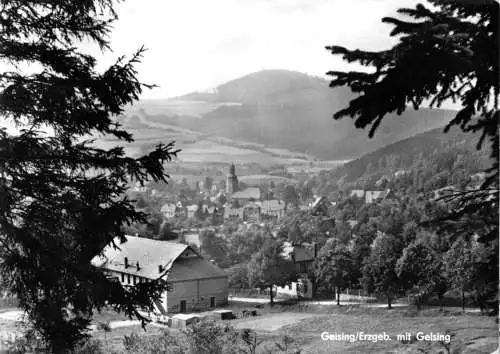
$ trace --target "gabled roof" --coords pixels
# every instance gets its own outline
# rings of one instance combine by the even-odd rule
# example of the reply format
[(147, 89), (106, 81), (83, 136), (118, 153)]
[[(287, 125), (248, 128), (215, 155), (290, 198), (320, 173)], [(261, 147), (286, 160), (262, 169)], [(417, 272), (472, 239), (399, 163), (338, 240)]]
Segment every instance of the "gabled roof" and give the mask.
[(243, 218), (244, 214), (244, 209), (242, 208), (234, 208), (226, 207), (224, 210), (224, 218), (227, 218), (233, 216), (237, 216), (241, 218)]
[(262, 207), (263, 209), (272, 210), (282, 210), (285, 208), (285, 204), (283, 201), (279, 200), (266, 200), (262, 202)]
[(314, 246), (307, 244), (299, 245), (295, 244), (295, 245), (290, 242), (283, 242), (283, 251), (282, 255), (285, 257), (290, 257), (294, 256), (294, 261), (299, 262), (314, 261)]
[(245, 204), (243, 208), (245, 209), (252, 208), (261, 208), (262, 206), (263, 205), (259, 202), (249, 202)]
[[(158, 266), (162, 265), (166, 271), (171, 267), (174, 261), (190, 247), (184, 244), (171, 242), (154, 240), (140, 237), (126, 236), (127, 242), (120, 244), (119, 238), (115, 238), (115, 243), (121, 249), (115, 249), (110, 244), (103, 250), (103, 256), (97, 256), (92, 260), (92, 264), (98, 267), (102, 267), (108, 270), (117, 271), (150, 279), (159, 279), (163, 274), (159, 272)], [(125, 269), (124, 262), (125, 257), (127, 257), (129, 266)], [(135, 267), (139, 261), (139, 270)]]
[(359, 198), (363, 198), (365, 194), (365, 191), (364, 190), (354, 189), (356, 190), (352, 190), (350, 196), (355, 196)]
[(176, 281), (183, 281), (190, 280), (211, 278), (215, 277), (228, 276), (228, 274), (224, 271), (219, 268), (206, 259), (198, 258), (187, 258), (176, 260), (171, 272), (168, 276), (168, 280), (173, 282)]
[(200, 207), (196, 204), (192, 204), (194, 205), (189, 205), (187, 208), (188, 211), (196, 212), (199, 208)]
[(163, 211), (171, 210), (175, 210), (177, 208), (176, 204), (172, 203), (165, 203), (161, 208), (160, 210)]
[(236, 192), (231, 195), (231, 198), (238, 199), (251, 199), (260, 200), (261, 196), (260, 189), (258, 188), (246, 188), (246, 189)]
[(319, 196), (319, 198), (318, 196), (312, 204), (311, 203), (311, 208), (314, 208), (321, 204), (324, 200), (325, 202), (325, 197), (321, 196)]

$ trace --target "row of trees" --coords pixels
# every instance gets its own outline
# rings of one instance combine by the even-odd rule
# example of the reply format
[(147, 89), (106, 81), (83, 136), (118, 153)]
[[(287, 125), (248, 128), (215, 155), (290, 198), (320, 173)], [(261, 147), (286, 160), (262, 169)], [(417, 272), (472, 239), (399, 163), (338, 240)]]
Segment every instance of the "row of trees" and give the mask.
[[(90, 41), (104, 50), (110, 50), (108, 35), (117, 16), (113, 0), (75, 1), (24, 1), (0, 0), (2, 14), (0, 24), (0, 59), (10, 67), (0, 74), (1, 115), (19, 128), (18, 134), (13, 135), (0, 128), (0, 233), (2, 243), (0, 265), (5, 286), (16, 295), (33, 328), (45, 338), (52, 353), (67, 353), (85, 334), (93, 314), (107, 305), (130, 316), (142, 317), (136, 309), (151, 308), (167, 285), (152, 283), (138, 289), (128, 290), (109, 280), (89, 262), (118, 236), (124, 236), (122, 225), (143, 222), (147, 219), (124, 194), (129, 180), (165, 182), (168, 177), (163, 166), (178, 153), (171, 144), (158, 146), (153, 152), (137, 159), (126, 156), (122, 148), (99, 149), (86, 137), (99, 135), (128, 142), (134, 141), (132, 135), (121, 128), (119, 118), (125, 107), (138, 99), (146, 85), (139, 81), (135, 67), (143, 52), (141, 48), (128, 61), (122, 57), (103, 72), (97, 69), (96, 60), (79, 49), (82, 41)], [(489, 295), (491, 286), (498, 281), (499, 118), (498, 51), (499, 6), (497, 1), (431, 0), (432, 8), (419, 5), (412, 9), (399, 9), (400, 13), (414, 18), (416, 23), (388, 17), (384, 21), (395, 26), (392, 33), (398, 40), (394, 47), (380, 52), (369, 52), (334, 46), (327, 47), (332, 53), (375, 70), (368, 72), (330, 72), (333, 78), (331, 86), (348, 86), (357, 94), (347, 108), (335, 113), (335, 118), (356, 117), (356, 127), (371, 127), (369, 137), (373, 136), (383, 117), (392, 112), (402, 113), (410, 103), (416, 110), (425, 101), (438, 106), (449, 99), (458, 100), (462, 107), (447, 127), (454, 125), (465, 131), (480, 132), (479, 148), (485, 140), (489, 143), (493, 163), (487, 171), (487, 178), (480, 188), (457, 195), (458, 206), (440, 218), (447, 234), (438, 233), (440, 242), (448, 243), (446, 253), (454, 248), (459, 233), (466, 243), (469, 236), (477, 234), (482, 248), (473, 248), (465, 259), (478, 259), (471, 268), (487, 270), (474, 278), (473, 290)], [(373, 250), (385, 250), (382, 246), (371, 248), (370, 236), (358, 236), (352, 240), (361, 247), (352, 250), (354, 259), (361, 260), (376, 254)], [(425, 253), (416, 249), (398, 255), (395, 267), (380, 267), (395, 283), (393, 268), (399, 278), (406, 273), (405, 266), (397, 267), (399, 260)], [(391, 223), (385, 234), (401, 239), (398, 224)], [(26, 73), (18, 69), (25, 63), (34, 64)], [(42, 131), (49, 126), (54, 132), (48, 136)], [(373, 277), (374, 288), (383, 283)], [(270, 247), (269, 255), (279, 253)], [(402, 251), (411, 245), (403, 244)]]
[[(465, 306), (465, 293), (469, 294), (477, 305), (483, 309), (487, 307), (488, 302), (495, 299), (498, 270), (495, 266), (498, 259), (498, 247), (496, 242), (481, 242), (481, 235), (469, 233), (459, 234), (442, 232), (436, 227), (425, 227), (421, 226), (425, 219), (438, 217), (446, 209), (444, 205), (432, 202), (420, 203), (414, 200), (406, 200), (403, 204), (394, 200), (376, 204), (362, 206), (355, 215), (348, 215), (357, 219), (358, 223), (346, 234), (328, 239), (319, 252), (319, 257), (316, 261), (314, 275), (320, 292), (337, 293), (348, 287), (362, 287), (370, 293), (385, 297), (390, 308), (393, 298), (405, 295), (411, 295), (419, 307), (432, 296), (436, 296), (441, 302), (447, 292), (460, 294), (462, 306)], [(341, 217), (347, 215), (341, 207), (350, 208), (351, 204), (347, 202), (338, 203), (336, 212), (339, 216), (337, 227), (343, 223)]]

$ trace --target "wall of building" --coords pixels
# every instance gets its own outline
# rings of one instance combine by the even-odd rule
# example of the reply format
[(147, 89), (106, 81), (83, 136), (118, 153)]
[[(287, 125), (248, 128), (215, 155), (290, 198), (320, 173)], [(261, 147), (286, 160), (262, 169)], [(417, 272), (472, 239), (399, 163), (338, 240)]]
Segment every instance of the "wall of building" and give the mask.
[(306, 278), (302, 278), (297, 282), (293, 282), (288, 286), (280, 287), (276, 287), (276, 296), (283, 296), (293, 298), (298, 298), (311, 299), (313, 296), (313, 285), (310, 279)]
[(203, 279), (184, 281), (176, 281), (171, 283), (173, 287), (172, 291), (167, 293), (167, 302), (164, 306), (168, 309), (168, 313), (176, 313), (180, 312), (181, 299), (186, 301), (186, 312), (191, 312), (196, 309), (205, 310), (210, 309), (210, 298), (215, 296), (215, 305), (218, 306), (228, 303), (228, 281), (227, 277), (219, 277), (217, 278)]

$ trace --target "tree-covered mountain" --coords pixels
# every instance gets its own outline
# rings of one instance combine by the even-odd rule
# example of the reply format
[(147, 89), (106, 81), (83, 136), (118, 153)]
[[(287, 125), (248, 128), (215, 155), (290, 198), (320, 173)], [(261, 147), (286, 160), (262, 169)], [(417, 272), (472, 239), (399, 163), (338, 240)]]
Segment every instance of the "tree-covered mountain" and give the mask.
[[(347, 186), (363, 188), (377, 188), (376, 182), (380, 181), (379, 187), (398, 180), (407, 187), (412, 187), (414, 191), (427, 191), (440, 188), (449, 185), (460, 185), (469, 181), (471, 175), (484, 171), (491, 163), (488, 153), (483, 150), (479, 151), (475, 148), (479, 138), (473, 134), (464, 133), (457, 128), (453, 128), (446, 135), (442, 129), (437, 129), (394, 143), (349, 162), (338, 169), (323, 172), (312, 182), (323, 195)], [(388, 183), (382, 183), (385, 178)]]
[[(153, 114), (145, 104), (141, 106), (152, 121), (168, 123), (192, 130), (233, 139), (263, 144), (270, 147), (283, 148), (316, 156), (321, 159), (338, 160), (352, 159), (395, 142), (429, 130), (444, 126), (452, 117), (453, 111), (424, 109), (417, 111), (409, 111), (400, 116), (394, 114), (388, 116), (373, 139), (367, 139), (367, 132), (356, 128), (347, 120), (336, 121), (332, 119), (333, 113), (345, 107), (354, 96), (348, 89), (341, 88), (331, 89), (326, 80), (297, 72), (284, 70), (264, 70), (228, 82), (217, 87), (210, 92), (196, 92), (170, 100), (167, 104), (176, 105), (175, 111), (166, 109), (162, 112), (156, 107)], [(194, 111), (193, 106), (197, 112), (203, 112), (196, 117), (190, 113)], [(208, 108), (203, 110), (203, 103)]]

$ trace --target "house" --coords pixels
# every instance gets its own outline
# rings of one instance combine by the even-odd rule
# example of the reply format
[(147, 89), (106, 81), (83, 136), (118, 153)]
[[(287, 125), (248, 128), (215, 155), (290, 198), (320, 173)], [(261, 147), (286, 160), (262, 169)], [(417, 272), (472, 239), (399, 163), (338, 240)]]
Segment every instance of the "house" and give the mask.
[(248, 202), (243, 208), (243, 218), (245, 221), (252, 222), (259, 222), (260, 218), (261, 210), (261, 203), (259, 202)]
[(92, 264), (102, 269), (109, 276), (115, 277), (124, 286), (133, 286), (139, 283), (163, 279), (172, 284), (172, 291), (165, 292), (156, 304), (155, 312), (164, 315), (175, 313), (185, 313), (197, 309), (207, 309), (226, 304), (228, 300), (228, 278), (227, 273), (220, 269), (212, 263), (202, 257), (189, 246), (184, 244), (149, 239), (138, 237), (126, 236), (127, 241), (120, 244), (119, 239), (114, 240), (120, 249), (116, 249), (110, 245), (103, 250), (103, 255), (93, 258)]
[(390, 178), (386, 176), (383, 176), (375, 182), (375, 186), (378, 187), (382, 186), (382, 185), (390, 182)]
[(395, 172), (393, 173), (395, 174), (393, 174), (395, 178), (398, 178), (409, 174), (409, 171), (405, 170), (399, 170)]
[(177, 207), (175, 204), (171, 203), (167, 203), (163, 205), (160, 210), (164, 217), (167, 218), (172, 218), (176, 216)]
[(188, 232), (183, 234), (183, 238), (186, 244), (190, 245), (194, 245), (199, 249), (197, 250), (201, 249), (201, 242), (198, 231), (197, 233)]
[(192, 218), (194, 217), (196, 212), (197, 212), (199, 208), (200, 207), (196, 204), (192, 205), (189, 205), (187, 208), (187, 216), (188, 218)]
[(351, 219), (347, 221), (347, 223), (350, 227), (351, 229), (358, 225), (359, 222), (357, 221), (359, 220)]
[(284, 217), (285, 213), (285, 204), (283, 201), (279, 200), (267, 200), (262, 202), (261, 213), (264, 218), (269, 219), (276, 221)]
[(298, 276), (298, 282), (292, 282), (289, 286), (281, 287), (277, 287), (276, 294), (281, 295), (304, 298), (312, 298), (314, 293), (313, 284), (312, 280), (309, 275), (313, 270), (313, 264), (318, 253), (318, 249), (316, 243), (310, 244), (305, 243), (301, 244), (295, 244), (288, 242), (284, 242), (283, 256), (293, 261), (296, 267), (296, 272)]
[(352, 197), (354, 196), (358, 198), (364, 198), (365, 194), (365, 191), (363, 190), (352, 190), (350, 196)]
[(325, 197), (321, 196), (320, 196), (315, 199), (315, 201), (311, 204), (310, 209), (312, 214), (315, 214), (322, 211), (324, 212), (328, 210), (328, 209), (331, 205)]
[(365, 203), (368, 204), (374, 203), (375, 201), (380, 200), (385, 198), (385, 197), (388, 193), (388, 191), (366, 191), (365, 196)]
[(243, 220), (244, 218), (244, 209), (242, 208), (233, 208), (229, 206), (228, 206), (224, 208), (224, 220), (227, 221), (234, 221), (238, 222)]

